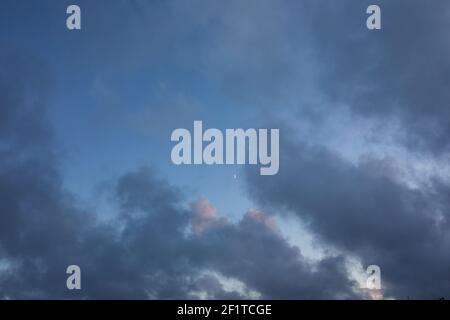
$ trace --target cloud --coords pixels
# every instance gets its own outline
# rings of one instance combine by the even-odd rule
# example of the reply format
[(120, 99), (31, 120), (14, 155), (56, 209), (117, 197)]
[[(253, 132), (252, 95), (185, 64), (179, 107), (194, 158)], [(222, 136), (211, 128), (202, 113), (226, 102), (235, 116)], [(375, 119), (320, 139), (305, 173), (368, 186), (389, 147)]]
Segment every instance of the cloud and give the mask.
[(226, 223), (225, 219), (217, 217), (217, 209), (211, 204), (207, 198), (201, 197), (195, 201), (191, 204), (192, 218), (191, 227), (192, 225), (192, 232), (197, 235), (201, 235), (206, 229), (211, 228), (215, 226), (222, 225)]
[(276, 212), (289, 212), (299, 217), (308, 225), (308, 229), (324, 243), (336, 247), (342, 254), (359, 258), (364, 266), (375, 264), (381, 267), (385, 296), (423, 298), (431, 299), (449, 295), (448, 271), (450, 267), (450, 259), (447, 253), (450, 248), (448, 233), (449, 221), (448, 210), (450, 186), (445, 182), (436, 180), (428, 188), (412, 189), (391, 178), (390, 174), (389, 161), (366, 157), (357, 164), (352, 164), (326, 148), (285, 141), (281, 153), (282, 168), (279, 174), (271, 179), (260, 178), (251, 170), (247, 171), (247, 187), (249, 192), (259, 205)]
[(219, 272), (223, 275), (239, 280), (260, 294), (263, 298), (276, 299), (319, 299), (342, 298), (354, 298), (358, 296), (353, 292), (354, 283), (348, 277), (344, 257), (338, 256), (325, 258), (317, 263), (312, 263), (305, 258), (298, 247), (289, 245), (279, 232), (278, 228), (271, 218), (263, 212), (251, 208), (237, 224), (218, 224), (202, 233), (199, 237), (195, 239), (196, 249), (193, 255), (194, 259), (209, 269)]
[[(138, 298), (190, 298), (201, 297), (197, 292), (204, 292), (208, 298), (242, 298), (248, 296), (250, 291), (257, 292), (264, 298), (325, 298), (354, 296), (341, 258), (326, 259), (317, 265), (309, 264), (302, 256), (298, 248), (292, 247), (276, 232), (263, 213), (248, 212), (238, 224), (225, 223), (222, 218), (213, 216), (208, 218), (220, 223), (211, 222), (201, 233), (190, 236), (184, 232), (189, 225), (195, 225), (198, 221), (195, 215), (199, 213), (186, 211), (181, 204), (178, 191), (157, 179), (146, 168), (122, 176), (117, 183), (116, 194), (122, 213), (118, 228), (85, 220), (79, 216), (70, 221), (66, 206), (62, 206), (54, 213), (58, 219), (52, 220), (46, 217), (47, 211), (41, 212), (43, 225), (35, 221), (36, 234), (28, 231), (26, 220), (16, 226), (4, 221), (2, 225), (22, 236), (23, 247), (15, 249), (5, 241), (1, 241), (5, 258), (20, 265), (4, 276), (0, 285), (2, 295), (14, 298)], [(82, 269), (82, 291), (78, 294), (64, 290), (65, 267), (69, 264), (78, 264)], [(219, 275), (242, 282), (246, 289), (225, 290), (217, 277), (213, 275), (203, 275), (203, 271), (211, 271)], [(203, 213), (212, 207), (203, 197), (196, 202)], [(55, 229), (70, 222), (68, 228)], [(90, 228), (79, 227), (90, 223)], [(40, 236), (39, 243), (34, 237)]]
[(445, 1), (435, 1), (429, 6), (425, 6), (422, 1), (377, 1), (382, 11), (382, 29), (378, 31), (370, 31), (365, 28), (365, 10), (371, 1), (344, 1), (330, 3), (326, 5), (306, 1), (304, 11), (309, 13), (302, 20), (310, 35), (304, 46), (311, 52), (309, 63), (314, 65), (315, 75), (312, 79), (322, 98), (322, 108), (340, 113), (340, 106), (348, 106), (355, 114), (374, 119), (381, 119), (386, 122), (399, 121), (401, 125), (397, 140), (417, 152), (417, 150), (435, 153), (448, 152), (449, 130), (449, 112), (446, 106), (450, 100), (449, 86), (450, 48), (450, 41), (448, 37), (450, 4)]
[(247, 216), (250, 218), (263, 224), (275, 234), (280, 234), (280, 231), (273, 218), (263, 212), (258, 210), (254, 208), (250, 208), (247, 213)]

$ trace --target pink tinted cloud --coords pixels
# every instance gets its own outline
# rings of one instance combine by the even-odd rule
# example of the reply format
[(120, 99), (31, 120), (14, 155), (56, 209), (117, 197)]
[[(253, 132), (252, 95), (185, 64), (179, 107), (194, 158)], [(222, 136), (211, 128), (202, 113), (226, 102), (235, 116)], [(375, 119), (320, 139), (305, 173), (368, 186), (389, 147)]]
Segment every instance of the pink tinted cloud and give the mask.
[(254, 208), (250, 208), (246, 213), (246, 217), (247, 217), (253, 220), (262, 224), (274, 233), (278, 235), (280, 235), (280, 231), (276, 223), (272, 217), (265, 213)]
[[(191, 203), (191, 210), (192, 214), (191, 221), (191, 232), (196, 235), (201, 235), (207, 230), (215, 227), (219, 227), (227, 224), (228, 223), (226, 219), (219, 216), (217, 210), (206, 197), (201, 197)], [(250, 208), (246, 213), (242, 221), (247, 219), (260, 224), (276, 235), (280, 235), (280, 231), (273, 218), (267, 214), (254, 208)]]
[(210, 202), (206, 197), (201, 197), (195, 201), (191, 204), (192, 218), (191, 224), (192, 232), (197, 235), (201, 235), (205, 230), (212, 227), (225, 222), (223, 219), (219, 219), (217, 215), (217, 210)]

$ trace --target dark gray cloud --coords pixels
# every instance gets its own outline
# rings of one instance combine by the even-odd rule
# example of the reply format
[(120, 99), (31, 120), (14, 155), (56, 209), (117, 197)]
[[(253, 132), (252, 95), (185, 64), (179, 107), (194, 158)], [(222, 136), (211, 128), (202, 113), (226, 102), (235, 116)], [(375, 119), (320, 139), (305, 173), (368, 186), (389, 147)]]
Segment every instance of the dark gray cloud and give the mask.
[[(62, 191), (61, 182), (56, 166), (55, 150), (51, 148), (52, 140), (48, 127), (46, 108), (50, 80), (44, 64), (38, 59), (16, 52), (2, 53), (0, 60), (0, 82), (1, 90), (0, 97), (2, 120), (0, 140), (1, 165), (0, 174), (1, 213), (0, 218), (0, 256), (10, 264), (11, 275), (7, 269), (6, 274), (1, 276), (0, 290), (3, 295), (15, 295), (19, 291), (23, 297), (32, 297), (39, 294), (41, 289), (37, 285), (41, 278), (48, 277), (48, 286), (54, 290), (59, 289), (54, 280), (59, 274), (48, 269), (49, 265), (44, 261), (55, 259), (55, 255), (66, 254), (66, 258), (70, 259), (71, 251), (77, 241), (75, 230), (83, 228), (82, 220), (89, 221), (89, 217), (75, 208), (72, 203), (71, 196)], [(56, 263), (60, 264), (65, 262), (57, 259)]]
[(450, 240), (448, 236), (449, 220), (448, 206), (450, 186), (442, 181), (435, 181), (427, 190), (411, 189), (393, 179), (389, 160), (367, 157), (356, 166), (325, 148), (284, 141), (281, 152), (281, 167), (278, 175), (270, 179), (260, 176), (256, 172), (248, 171), (247, 178), (249, 192), (258, 203), (276, 212), (290, 212), (298, 216), (308, 225), (308, 229), (324, 242), (334, 246), (346, 254), (355, 256), (361, 259), (363, 265), (377, 264), (381, 267), (384, 287), (386, 296), (398, 298), (436, 298), (450, 295), (450, 285), (448, 274), (450, 267)]
[[(358, 297), (350, 289), (353, 284), (348, 278), (343, 257), (327, 258), (315, 264), (308, 262), (301, 253), (299, 248), (286, 245), (285, 241), (282, 237), (263, 225), (260, 219), (255, 217), (249, 212), (240, 222), (237, 226), (227, 225), (209, 229), (196, 243), (198, 252), (194, 255), (195, 259), (225, 275), (237, 278), (251, 288), (255, 289), (262, 294), (262, 297), (274, 299), (310, 299), (353, 298)], [(220, 254), (214, 254), (215, 250), (220, 250)]]
[(329, 6), (322, 6), (317, 3), (309, 5), (308, 22), (316, 32), (312, 33), (310, 38), (320, 76), (318, 85), (329, 98), (333, 107), (343, 104), (348, 105), (358, 114), (400, 119), (404, 141), (410, 148), (438, 152), (448, 151), (449, 131), (449, 112), (447, 106), (450, 99), (450, 42), (448, 36), (450, 25), (448, 15), (450, 4), (446, 1), (434, 1), (426, 5), (421, 1), (376, 1), (382, 11), (382, 31), (370, 31), (360, 25), (365, 21), (364, 10), (372, 1), (341, 1)]
[[(125, 175), (117, 182), (116, 195), (119, 200), (122, 214), (116, 225), (99, 224), (76, 209), (71, 209), (70, 202), (38, 198), (47, 206), (34, 208), (33, 213), (40, 216), (37, 221), (30, 212), (17, 209), (3, 208), (2, 212), (21, 217), (21, 221), (8, 221), (9, 216), (2, 215), (2, 226), (10, 232), (2, 234), (2, 258), (13, 263), (11, 269), (0, 277), (0, 291), (4, 297), (17, 298), (180, 298), (195, 298), (197, 292), (205, 292), (209, 298), (242, 298), (242, 292), (226, 290), (214, 275), (203, 275), (203, 271), (215, 272), (225, 277), (240, 280), (250, 290), (259, 292), (263, 298), (312, 298), (355, 297), (351, 289), (352, 283), (348, 280), (342, 258), (329, 258), (317, 264), (308, 263), (297, 248), (291, 246), (278, 234), (263, 223), (248, 215), (238, 224), (218, 223), (200, 235), (189, 234), (192, 212), (184, 210), (181, 205), (179, 192), (153, 176), (146, 168)], [(70, 264), (78, 264), (82, 269), (82, 290), (79, 294), (65, 290), (65, 267)], [(33, 185), (29, 185), (29, 192), (11, 200), (18, 205), (25, 204), (30, 196), (36, 197)], [(49, 191), (45, 182), (41, 182), (39, 189)], [(53, 202), (60, 203), (56, 208), (48, 208)], [(20, 240), (10, 235), (20, 235)], [(13, 172), (16, 177), (21, 175), (17, 172)]]

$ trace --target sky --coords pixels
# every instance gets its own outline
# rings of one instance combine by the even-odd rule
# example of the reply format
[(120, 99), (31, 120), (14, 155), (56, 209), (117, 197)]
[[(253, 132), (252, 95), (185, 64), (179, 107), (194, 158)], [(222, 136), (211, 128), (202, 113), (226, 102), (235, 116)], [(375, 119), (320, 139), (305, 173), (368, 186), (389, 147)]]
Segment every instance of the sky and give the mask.
[[(191, 1), (135, 0), (58, 1), (2, 0), (0, 6), (0, 299), (434, 299), (450, 296), (450, 87), (450, 3), (445, 0), (422, 1), (308, 0)], [(276, 175), (262, 176), (256, 165), (174, 165), (170, 157), (172, 147), (171, 132), (179, 127), (193, 130), (194, 120), (202, 120), (204, 128), (276, 128), (280, 130), (280, 169)], [(364, 289), (367, 266), (380, 266), (382, 289), (374, 293)], [(66, 289), (66, 267), (77, 264), (82, 269), (82, 290)], [(66, 8), (73, 3), (81, 8), (81, 30), (66, 29)], [(366, 29), (367, 7), (375, 3), (381, 8), (381, 30)]]

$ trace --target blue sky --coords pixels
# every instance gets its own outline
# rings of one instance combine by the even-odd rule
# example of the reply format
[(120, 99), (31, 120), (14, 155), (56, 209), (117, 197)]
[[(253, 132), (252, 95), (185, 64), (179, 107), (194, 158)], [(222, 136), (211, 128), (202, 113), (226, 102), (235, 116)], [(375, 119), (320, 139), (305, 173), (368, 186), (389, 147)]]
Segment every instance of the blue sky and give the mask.
[[(65, 27), (65, 9), (69, 2), (56, 4), (51, 2), (33, 3), (22, 2), (7, 8), (18, 19), (3, 21), (9, 23), (1, 30), (8, 31), (8, 37), (13, 37), (18, 46), (32, 51), (52, 69), (52, 95), (49, 100), (50, 115), (63, 156), (62, 167), (67, 187), (76, 193), (85, 197), (92, 193), (97, 185), (113, 175), (118, 175), (137, 166), (150, 165), (173, 181), (189, 188), (192, 193), (211, 197), (219, 205), (227, 205), (227, 211), (242, 212), (249, 206), (249, 201), (241, 196), (242, 192), (236, 180), (239, 176), (240, 168), (175, 168), (170, 160), (170, 132), (180, 125), (192, 128), (194, 119), (205, 120), (205, 126), (224, 128), (241, 126), (250, 116), (242, 109), (237, 114), (231, 110), (241, 109), (219, 88), (209, 79), (201, 58), (179, 61), (179, 55), (185, 53), (177, 52), (177, 46), (197, 51), (201, 46), (190, 40), (204, 36), (203, 30), (189, 32), (190, 39), (183, 39), (175, 34), (169, 33), (176, 38), (163, 43), (163, 48), (157, 43), (146, 43), (147, 39), (159, 38), (159, 30), (151, 29), (152, 23), (138, 16), (132, 5), (120, 2), (110, 7), (105, 15), (103, 4), (82, 3), (82, 31), (69, 32)], [(141, 28), (131, 38), (126, 34), (133, 26), (136, 17)], [(160, 9), (157, 3), (149, 3), (150, 8), (163, 11), (166, 5), (162, 4)], [(227, 198), (234, 199), (232, 203), (223, 199), (224, 190)], [(127, 39), (121, 43), (121, 36)], [(98, 39), (106, 39), (105, 44)], [(163, 116), (163, 123), (158, 116)]]

